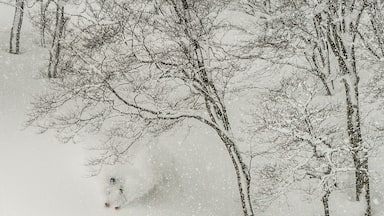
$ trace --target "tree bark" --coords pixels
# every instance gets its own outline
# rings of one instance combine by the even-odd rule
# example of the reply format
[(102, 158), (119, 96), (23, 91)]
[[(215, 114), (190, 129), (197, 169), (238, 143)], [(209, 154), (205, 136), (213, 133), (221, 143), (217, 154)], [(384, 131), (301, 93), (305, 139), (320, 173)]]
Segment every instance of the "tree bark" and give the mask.
[(57, 4), (56, 11), (56, 20), (54, 33), (53, 38), (52, 46), (51, 46), (49, 62), (48, 69), (48, 78), (56, 78), (58, 73), (58, 65), (60, 60), (61, 42), (61, 41), (63, 37), (65, 21), (64, 16), (64, 6), (60, 5), (60, 0)]
[(242, 203), (243, 215), (246, 216), (254, 216), (254, 214), (252, 204), (250, 197), (250, 174), (246, 164), (245, 164), (239, 151), (235, 143), (225, 134), (219, 131), (217, 131), (221, 139), (224, 143), (226, 147), (228, 153), (230, 157), (236, 173), (237, 180), (240, 197), (241, 205)]
[[(207, 77), (203, 61), (201, 60), (199, 68), (201, 79), (205, 85), (204, 85), (202, 93), (206, 97), (205, 100), (207, 111), (213, 124), (212, 128), (213, 127), (216, 131), (222, 141), (223, 142), (230, 157), (236, 173), (237, 180), (240, 198), (244, 216), (254, 216), (251, 198), (250, 197), (250, 182), (251, 180), (249, 170), (247, 166), (244, 162), (240, 152), (235, 142), (230, 137), (232, 133), (230, 124), (225, 105), (221, 99), (218, 95), (216, 87), (213, 84)], [(211, 99), (207, 98), (210, 97)]]
[(325, 193), (322, 198), (322, 200), (324, 211), (324, 216), (330, 216), (329, 209), (329, 199), (330, 193), (331, 193), (329, 189), (325, 192)]
[(350, 144), (352, 149), (352, 156), (354, 164), (355, 170), (355, 179), (356, 201), (360, 201), (364, 191), (365, 195), (366, 209), (365, 216), (371, 216), (370, 194), (369, 181), (368, 157), (367, 150), (363, 144), (361, 132), (361, 123), (359, 105), (359, 90), (358, 88), (359, 78), (355, 73), (355, 76), (350, 76), (350, 80), (349, 82), (345, 79), (343, 79), (345, 90), (346, 97), (347, 119), (347, 131), (349, 139)]
[(46, 8), (47, 8), (45, 4), (44, 5), (44, 0), (40, 0), (40, 45), (43, 47), (45, 47), (46, 42), (45, 41), (45, 37), (46, 19)]
[[(196, 62), (196, 72), (195, 76), (191, 78), (198, 90), (204, 98), (207, 112), (212, 122), (211, 127), (215, 129), (218, 135), (224, 144), (233, 164), (236, 174), (240, 198), (241, 203), (244, 216), (254, 216), (252, 204), (250, 197), (250, 175), (247, 166), (244, 162), (237, 146), (230, 136), (232, 134), (229, 120), (224, 102), (217, 89), (214, 83), (208, 75), (206, 69), (204, 52), (198, 40), (194, 37), (189, 24), (191, 20), (190, 10), (190, 6), (187, 0), (181, 0), (182, 5), (182, 9), (179, 9), (175, 1), (170, 1), (170, 2), (174, 9), (176, 14), (180, 20), (180, 23), (183, 23), (185, 36), (188, 38), (193, 48), (192, 54), (190, 58), (190, 62)], [(183, 9), (183, 13), (179, 12)], [(200, 78), (196, 80), (196, 76)]]
[(13, 22), (11, 29), (10, 38), (10, 43), (9, 52), (13, 54), (19, 54), (20, 52), (20, 37), (22, 24), (23, 20), (24, 10), (24, 0), (16, 0), (15, 10)]
[[(364, 144), (362, 139), (360, 111), (359, 94), (359, 84), (360, 78), (357, 69), (357, 60), (355, 52), (355, 45), (357, 42), (358, 29), (364, 9), (368, 5), (364, 4), (359, 7), (354, 7), (350, 5), (350, 11), (356, 10), (356, 15), (355, 20), (350, 20), (350, 28), (345, 28), (345, 10), (343, 11), (341, 17), (343, 17), (342, 23), (336, 24), (331, 22), (331, 19), (328, 22), (328, 27), (327, 40), (334, 55), (335, 55), (342, 77), (343, 75), (342, 81), (344, 85), (346, 100), (346, 114), (347, 132), (353, 161), (355, 170), (355, 179), (356, 201), (360, 201), (364, 191), (365, 195), (366, 209), (365, 216), (371, 216), (370, 193), (369, 185), (368, 154), (368, 150)], [(331, 18), (331, 14), (336, 15), (336, 7), (331, 7), (327, 16)], [(345, 35), (348, 35), (352, 42), (344, 41)]]

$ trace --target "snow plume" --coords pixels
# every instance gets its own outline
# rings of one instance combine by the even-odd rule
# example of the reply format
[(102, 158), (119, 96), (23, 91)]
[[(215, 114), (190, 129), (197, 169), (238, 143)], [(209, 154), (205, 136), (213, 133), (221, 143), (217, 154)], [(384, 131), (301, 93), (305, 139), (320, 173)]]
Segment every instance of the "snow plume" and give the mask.
[[(156, 194), (161, 192), (161, 188), (167, 187), (170, 183), (171, 179), (174, 180), (174, 174), (171, 157), (168, 157), (168, 160), (164, 160), (164, 157), (158, 159), (159, 152), (154, 153), (153, 150), (146, 149), (139, 152), (132, 157), (131, 160), (124, 164), (108, 165), (104, 166), (100, 176), (102, 184), (105, 201), (105, 207), (111, 207), (117, 210), (134, 204), (138, 202), (142, 203), (149, 200), (153, 200), (157, 198)], [(165, 154), (163, 151), (161, 155)]]

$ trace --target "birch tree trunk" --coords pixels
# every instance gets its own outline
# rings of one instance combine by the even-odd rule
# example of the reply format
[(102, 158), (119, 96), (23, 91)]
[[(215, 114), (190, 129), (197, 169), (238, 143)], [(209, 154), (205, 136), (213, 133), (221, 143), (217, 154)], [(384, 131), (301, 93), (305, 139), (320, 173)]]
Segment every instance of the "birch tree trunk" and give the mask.
[(203, 61), (200, 65), (201, 77), (205, 85), (203, 85), (203, 91), (205, 95), (206, 99), (205, 100), (207, 111), (210, 117), (212, 123), (208, 123), (211, 127), (215, 129), (220, 138), (224, 144), (229, 155), (232, 163), (235, 170), (237, 181), (240, 198), (241, 203), (244, 216), (254, 216), (253, 208), (252, 203), (250, 196), (250, 183), (251, 179), (248, 167), (244, 161), (238, 148), (238, 147), (231, 137), (232, 137), (232, 133), (229, 120), (226, 109), (226, 107), (222, 100), (218, 95), (215, 87), (205, 74), (205, 67), (203, 67)]
[[(40, 31), (40, 45), (43, 47), (45, 47), (45, 36), (46, 20), (46, 7), (44, 3), (44, 0), (40, 0), (40, 24), (41, 22)], [(47, 4), (48, 6), (48, 3)]]
[(239, 151), (236, 145), (228, 136), (223, 133), (219, 134), (219, 135), (221, 139), (224, 143), (226, 147), (228, 153), (230, 157), (236, 173), (238, 188), (244, 216), (253, 216), (254, 214), (252, 204), (250, 197), (250, 176), (249, 171), (246, 164), (245, 164)]
[(208, 76), (205, 53), (199, 41), (195, 37), (193, 32), (191, 32), (190, 23), (191, 22), (190, 5), (187, 0), (181, 0), (182, 8), (179, 9), (177, 3), (174, 1), (170, 1), (178, 17), (183, 24), (185, 36), (190, 42), (192, 47), (190, 58), (190, 62), (194, 62), (197, 71), (196, 76), (192, 78), (195, 83), (195, 87), (201, 94), (204, 98), (206, 110), (209, 116), (211, 121), (208, 125), (215, 129), (220, 138), (223, 142), (230, 157), (236, 173), (238, 187), (243, 213), (244, 216), (254, 216), (250, 193), (250, 175), (247, 166), (244, 162), (236, 144), (231, 137), (232, 137), (232, 133), (225, 103), (223, 98), (222, 98), (210, 76)]
[[(346, 101), (346, 115), (347, 131), (353, 162), (354, 162), (355, 174), (356, 201), (360, 201), (364, 191), (365, 195), (366, 209), (365, 216), (371, 216), (370, 191), (369, 186), (368, 151), (362, 139), (360, 110), (359, 95), (359, 83), (360, 79), (357, 66), (358, 60), (356, 56), (358, 29), (360, 25), (362, 15), (367, 6), (364, 2), (362, 5), (348, 5), (349, 13), (355, 15), (354, 19), (351, 19), (347, 22), (346, 10), (341, 10), (341, 21), (336, 24), (328, 21), (328, 25), (327, 40), (337, 61), (338, 67), (341, 73), (342, 79), (344, 86)], [(335, 14), (340, 13), (336, 9), (336, 5), (329, 7), (328, 17), (336, 20)], [(345, 28), (347, 24), (349, 27)], [(351, 41), (350, 43), (347, 38)]]
[(350, 145), (351, 143), (353, 162), (354, 160), (355, 174), (355, 179), (356, 201), (360, 201), (364, 191), (366, 202), (366, 211), (365, 215), (370, 216), (371, 214), (370, 195), (368, 167), (368, 157), (367, 150), (363, 144), (361, 132), (361, 125), (359, 105), (359, 90), (358, 85), (359, 81), (359, 77), (355, 74), (350, 80), (343, 79), (345, 89), (347, 110), (347, 129)]
[(24, 10), (24, 0), (16, 0), (15, 10), (13, 22), (11, 29), (10, 38), (10, 43), (9, 52), (13, 54), (19, 54), (20, 52), (20, 37), (22, 24), (23, 20)]
[(199, 75), (202, 82), (200, 82), (201, 88), (198, 88), (204, 96), (207, 111), (213, 124), (211, 127), (215, 129), (225, 146), (235, 170), (236, 174), (239, 193), (244, 216), (253, 216), (254, 214), (250, 194), (250, 177), (249, 170), (242, 157), (237, 145), (232, 139), (232, 132), (226, 107), (215, 86), (207, 75), (206, 68), (202, 55), (202, 49), (196, 40), (194, 44), (197, 60), (198, 70), (200, 71)]
[(63, 36), (64, 30), (65, 21), (64, 16), (64, 7), (59, 1), (56, 6), (56, 18), (55, 27), (52, 44), (50, 52), (50, 55), (48, 69), (48, 77), (51, 78), (57, 78), (58, 66), (60, 59), (61, 41)]
[(329, 198), (331, 191), (329, 190), (327, 190), (323, 196), (322, 199), (323, 206), (324, 212), (324, 216), (330, 216), (329, 209)]
[(215, 129), (220, 138), (224, 144), (229, 155), (236, 173), (239, 194), (244, 216), (253, 216), (254, 214), (250, 194), (250, 182), (251, 180), (248, 167), (244, 162), (238, 147), (231, 137), (232, 137), (232, 133), (228, 115), (227, 112), (226, 107), (215, 86), (207, 75), (206, 68), (202, 55), (202, 51), (199, 44), (196, 40), (194, 44), (197, 58), (198, 71), (200, 71), (199, 75), (201, 82), (199, 82), (200, 88), (198, 88), (204, 96), (206, 108), (211, 121), (208, 125)]

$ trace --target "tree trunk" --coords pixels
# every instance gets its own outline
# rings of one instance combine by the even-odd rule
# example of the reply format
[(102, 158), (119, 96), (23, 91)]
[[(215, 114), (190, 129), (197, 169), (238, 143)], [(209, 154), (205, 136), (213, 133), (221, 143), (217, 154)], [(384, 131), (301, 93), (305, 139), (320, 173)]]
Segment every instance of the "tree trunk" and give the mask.
[(360, 201), (362, 196), (363, 192), (365, 193), (366, 211), (365, 216), (371, 216), (370, 194), (369, 181), (368, 157), (367, 150), (363, 143), (362, 139), (361, 130), (361, 125), (359, 105), (359, 91), (358, 87), (359, 81), (359, 77), (355, 74), (354, 76), (350, 75), (350, 80), (343, 79), (345, 89), (346, 97), (347, 119), (347, 129), (350, 145), (352, 149), (352, 154), (355, 170), (355, 181), (356, 197), (356, 201)]
[[(192, 78), (197, 86), (201, 86), (197, 89), (204, 96), (207, 112), (213, 124), (209, 126), (215, 129), (218, 135), (223, 142), (230, 157), (236, 173), (237, 180), (240, 198), (244, 216), (254, 216), (251, 199), (250, 198), (250, 176), (249, 171), (241, 156), (241, 155), (235, 143), (229, 136), (231, 133), (230, 125), (226, 111), (226, 108), (222, 98), (220, 97), (216, 87), (208, 75), (205, 63), (204, 52), (198, 41), (192, 35), (190, 27), (188, 23), (192, 20), (189, 11), (190, 6), (187, 0), (181, 0), (184, 13), (180, 13), (176, 1), (171, 1), (174, 7), (176, 14), (183, 23), (184, 21), (184, 31), (185, 35), (190, 41), (193, 48), (192, 54), (193, 58), (190, 59), (190, 62), (195, 62), (197, 71), (195, 75), (200, 77), (198, 79)], [(218, 124), (223, 127), (219, 129)]]
[(370, 181), (369, 177), (368, 156), (366, 152), (364, 153), (364, 157), (361, 164), (363, 172), (363, 184), (365, 187), (365, 193), (366, 205), (367, 205), (366, 209), (365, 216), (370, 216), (372, 215), (371, 210), (371, 205), (370, 188)]
[[(205, 92), (212, 92), (216, 100), (213, 102), (206, 98), (206, 104), (208, 113), (213, 123), (217, 125), (221, 125), (222, 127), (213, 126), (224, 144), (233, 164), (236, 174), (239, 192), (242, 207), (244, 216), (254, 216), (251, 198), (250, 197), (250, 185), (251, 179), (248, 167), (244, 162), (242, 158), (241, 154), (237, 146), (230, 136), (232, 134), (230, 125), (225, 106), (218, 95), (215, 86), (210, 81), (205, 81), (207, 85)], [(200, 67), (202, 72), (205, 74), (204, 67)], [(201, 80), (208, 80), (206, 76), (202, 76), (205, 77)]]
[(40, 45), (43, 47), (45, 47), (46, 42), (45, 41), (45, 35), (46, 21), (46, 17), (45, 13), (46, 11), (46, 7), (44, 3), (44, 0), (40, 0), (40, 26)]
[(24, 11), (24, 0), (16, 0), (15, 11), (13, 23), (11, 28), (10, 39), (10, 43), (9, 52), (13, 54), (19, 54), (20, 52), (20, 36), (23, 19)]
[(330, 194), (331, 193), (329, 189), (325, 192), (325, 193), (323, 197), (322, 196), (322, 200), (324, 211), (324, 215), (326, 216), (330, 216), (329, 209), (329, 201), (328, 203)]
[(250, 176), (249, 171), (246, 165), (243, 160), (241, 155), (237, 147), (233, 141), (225, 134), (219, 131), (217, 131), (221, 139), (224, 143), (226, 147), (228, 153), (231, 159), (233, 165), (235, 169), (237, 180), (240, 197), (240, 199), (243, 211), (243, 215), (246, 216), (254, 216), (254, 214), (252, 204), (250, 197)]
[(61, 41), (63, 36), (65, 22), (64, 15), (64, 6), (61, 5), (59, 0), (59, 3), (57, 3), (56, 12), (56, 20), (54, 33), (53, 37), (52, 46), (50, 51), (50, 55), (48, 69), (48, 77), (51, 78), (56, 78), (57, 76), (58, 65), (60, 60)]

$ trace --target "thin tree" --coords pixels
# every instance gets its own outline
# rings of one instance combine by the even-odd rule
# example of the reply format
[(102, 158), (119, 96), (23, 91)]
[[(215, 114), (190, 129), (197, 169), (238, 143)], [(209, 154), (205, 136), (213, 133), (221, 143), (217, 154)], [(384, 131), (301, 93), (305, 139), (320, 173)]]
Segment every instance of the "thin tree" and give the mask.
[[(332, 80), (336, 79), (341, 81), (345, 102), (345, 108), (346, 112), (345, 119), (350, 151), (355, 170), (355, 181), (356, 201), (361, 200), (364, 195), (367, 208), (365, 214), (367, 216), (371, 215), (370, 192), (368, 161), (368, 150), (367, 141), (363, 141), (360, 96), (360, 74), (364, 72), (360, 66), (365, 60), (364, 56), (369, 56), (369, 52), (376, 54), (380, 52), (381, 40), (377, 26), (377, 19), (373, 18), (376, 14), (372, 12), (370, 17), (368, 8), (376, 8), (382, 4), (377, 1), (347, 1), (339, 0), (302, 2), (293, 0), (281, 2), (277, 1), (267, 1), (270, 3), (265, 5), (265, 1), (249, 0), (245, 7), (248, 14), (263, 18), (263, 26), (268, 28), (262, 36), (257, 38), (254, 43), (258, 49), (262, 48), (265, 52), (258, 56), (273, 63), (313, 73), (327, 75), (331, 82), (324, 82), (322, 76), (318, 76), (323, 84), (329, 96), (334, 84)], [(363, 40), (363, 29), (375, 35), (375, 40)], [(266, 50), (275, 51), (271, 56), (265, 56)], [(372, 23), (372, 28), (365, 28), (369, 25), (367, 21)]]
[(44, 0), (40, 0), (40, 4), (39, 13), (38, 15), (40, 19), (39, 21), (40, 39), (40, 45), (43, 47), (47, 46), (46, 45), (46, 40), (47, 22), (48, 24), (47, 15), (48, 9), (50, 5), (52, 2), (52, 0), (48, 0), (45, 2)]
[[(275, 87), (269, 87), (262, 92), (258, 98), (248, 124), (248, 129), (256, 138), (260, 144), (254, 148), (254, 159), (258, 161), (269, 160), (265, 167), (260, 165), (255, 168), (256, 175), (262, 175), (261, 179), (265, 179), (267, 187), (270, 187), (266, 200), (275, 200), (271, 197), (278, 197), (287, 192), (291, 191), (294, 185), (298, 185), (299, 189), (303, 187), (302, 182), (311, 181), (315, 185), (314, 189), (321, 198), (325, 215), (329, 216), (329, 204), (328, 199), (333, 190), (344, 188), (338, 187), (337, 176), (340, 172), (350, 172), (351, 166), (347, 163), (341, 163), (341, 161), (351, 162), (348, 158), (349, 150), (345, 148), (343, 141), (344, 137), (339, 129), (341, 125), (335, 115), (340, 112), (340, 105), (335, 101), (321, 101), (323, 89), (314, 77), (296, 74), (284, 79)], [(269, 169), (273, 163), (273, 173), (265, 174), (265, 169)], [(256, 187), (262, 189), (262, 185)]]
[(10, 36), (10, 41), (9, 52), (13, 54), (19, 54), (20, 52), (20, 38), (22, 25), (24, 13), (24, 4), (25, 4), (24, 0), (16, 0), (15, 5), (15, 10), (14, 17), (11, 29)]
[[(50, 53), (48, 68), (48, 77), (51, 78), (56, 78), (58, 75), (58, 66), (60, 59), (61, 45), (64, 34), (65, 21), (64, 12), (64, 6), (63, 1), (59, 0), (56, 4), (55, 19), (55, 23), (52, 42), (51, 46)], [(45, 27), (44, 29), (45, 23), (45, 12), (43, 11), (41, 15), (42, 20), (43, 24), (42, 22), (43, 29), (41, 29), (41, 37), (42, 41), (42, 45), (44, 45), (45, 41)]]
[[(222, 33), (218, 16), (227, 5), (229, 1), (192, 1), (158, 0), (156, 1), (128, 1), (124, 2), (106, 1), (88, 2), (87, 9), (77, 22), (66, 26), (69, 30), (61, 53), (62, 57), (57, 65), (60, 71), (56, 79), (51, 80), (53, 91), (37, 100), (34, 104), (35, 109), (31, 112), (30, 124), (34, 123), (44, 129), (55, 129), (69, 139), (81, 132), (107, 130), (111, 136), (123, 136), (130, 140), (116, 148), (110, 148), (99, 161), (103, 163), (109, 160), (115, 160), (127, 153), (130, 147), (144, 137), (161, 133), (187, 120), (195, 121), (215, 132), (225, 147), (232, 162), (237, 180), (241, 206), (244, 216), (254, 216), (251, 199), (249, 171), (240, 151), (240, 147), (233, 134), (226, 102), (227, 89), (231, 79), (240, 69), (224, 51), (217, 36)], [(75, 108), (64, 109), (71, 104), (76, 104)]]

